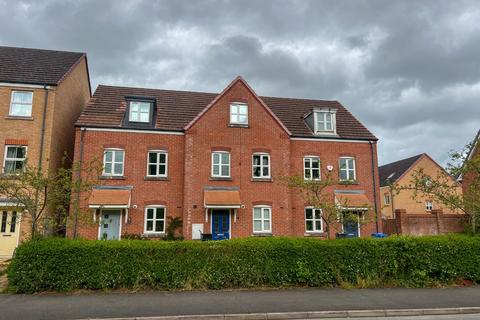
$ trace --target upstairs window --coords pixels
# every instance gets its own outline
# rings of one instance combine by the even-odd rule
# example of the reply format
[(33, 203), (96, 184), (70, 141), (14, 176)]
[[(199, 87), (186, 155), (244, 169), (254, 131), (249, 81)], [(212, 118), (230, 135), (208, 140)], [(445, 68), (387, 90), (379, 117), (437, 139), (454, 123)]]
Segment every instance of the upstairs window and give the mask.
[(23, 91), (13, 91), (11, 97), (10, 111), (9, 115), (12, 116), (27, 117), (31, 117), (32, 113), (33, 92)]
[(253, 157), (253, 163), (252, 170), (253, 170), (252, 174), (253, 178), (270, 178), (270, 155), (268, 154), (254, 154)]
[(150, 112), (151, 114), (151, 104), (150, 102), (138, 101), (130, 101), (129, 104), (129, 121), (132, 122), (137, 122), (146, 123), (150, 122), (151, 117)]
[(211, 173), (212, 177), (227, 178), (231, 177), (230, 176), (230, 153), (226, 152), (213, 152), (212, 155), (212, 168)]
[(356, 180), (355, 159), (351, 157), (343, 157), (339, 159), (339, 172), (340, 180), (343, 181), (354, 181)]
[(432, 211), (433, 209), (433, 202), (431, 201), (425, 201), (425, 207), (426, 211)]
[(104, 164), (103, 175), (108, 176), (124, 176), (124, 150), (115, 150), (109, 149), (104, 151)]
[(230, 124), (239, 125), (248, 125), (248, 105), (244, 103), (232, 103), (230, 106)]
[(306, 156), (305, 158), (304, 156), (304, 179), (307, 180), (320, 180), (320, 161), (319, 157), (310, 156)]
[(147, 176), (154, 177), (167, 177), (167, 161), (168, 155), (166, 151), (149, 151), (148, 154), (148, 169)]
[(7, 145), (5, 150), (4, 165), (4, 174), (14, 174), (24, 169), (26, 158), (27, 146), (17, 146)]
[(315, 134), (336, 134), (336, 110), (327, 109), (329, 110), (318, 110), (314, 112), (314, 130)]

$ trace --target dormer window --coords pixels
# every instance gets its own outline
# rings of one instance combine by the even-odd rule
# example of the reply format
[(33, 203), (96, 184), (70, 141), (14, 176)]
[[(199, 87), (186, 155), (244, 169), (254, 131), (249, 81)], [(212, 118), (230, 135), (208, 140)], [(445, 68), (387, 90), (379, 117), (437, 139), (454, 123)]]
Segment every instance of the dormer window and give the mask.
[(129, 104), (129, 120), (130, 122), (134, 122), (149, 123), (151, 119), (151, 102), (139, 101), (130, 101)]
[(248, 125), (248, 105), (245, 103), (231, 103), (230, 108), (230, 124), (235, 125), (244, 125), (244, 126)]
[(319, 109), (313, 111), (314, 117), (314, 134), (331, 134), (336, 135), (336, 109)]

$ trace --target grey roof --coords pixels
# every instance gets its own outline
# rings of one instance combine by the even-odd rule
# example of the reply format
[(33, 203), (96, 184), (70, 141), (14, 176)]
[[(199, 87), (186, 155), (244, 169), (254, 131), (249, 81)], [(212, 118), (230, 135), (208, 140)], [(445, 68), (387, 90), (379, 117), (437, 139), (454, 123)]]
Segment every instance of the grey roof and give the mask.
[(404, 159), (393, 162), (379, 167), (379, 171), (380, 185), (382, 187), (388, 185), (388, 180), (392, 183), (396, 181), (421, 157), (426, 154), (423, 153), (418, 155)]

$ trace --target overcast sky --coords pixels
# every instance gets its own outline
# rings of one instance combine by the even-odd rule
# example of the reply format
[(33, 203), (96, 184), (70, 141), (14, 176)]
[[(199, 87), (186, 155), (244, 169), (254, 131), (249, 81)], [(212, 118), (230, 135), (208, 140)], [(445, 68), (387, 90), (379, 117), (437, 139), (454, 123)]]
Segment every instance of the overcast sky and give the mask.
[(0, 0), (0, 45), (7, 45), (87, 52), (93, 88), (102, 84), (219, 92), (237, 75), (242, 75), (260, 95), (339, 100), (380, 139), (379, 148), (380, 164), (425, 152), (444, 165), (450, 150), (460, 148), (472, 139), (480, 127), (480, 1), (283, 1), (118, 1), (14, 1)]

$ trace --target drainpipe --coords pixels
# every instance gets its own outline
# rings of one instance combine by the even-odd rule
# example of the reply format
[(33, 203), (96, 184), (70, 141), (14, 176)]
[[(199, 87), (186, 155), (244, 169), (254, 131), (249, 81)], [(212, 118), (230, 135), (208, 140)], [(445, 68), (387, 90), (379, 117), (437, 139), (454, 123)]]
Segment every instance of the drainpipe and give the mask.
[[(79, 166), (77, 174), (77, 183), (81, 185), (81, 173), (83, 165), (84, 142), (84, 136), (86, 129), (87, 128), (83, 127), (81, 129), (80, 141), (79, 158)], [(74, 208), (74, 217), (73, 234), (73, 238), (76, 239), (77, 237), (77, 232), (78, 218), (79, 210), (80, 194), (80, 190), (77, 190), (76, 195), (76, 204)]]
[(44, 84), (43, 88), (45, 93), (44, 98), (44, 106), (43, 110), (42, 123), (40, 139), (39, 154), (38, 169), (41, 170), (42, 168), (43, 157), (44, 141), (45, 132), (46, 124), (46, 120), (48, 101), (48, 89), (46, 84)]
[(371, 155), (371, 170), (373, 182), (373, 187), (374, 203), (374, 207), (376, 219), (376, 231), (378, 234), (379, 230), (379, 221), (378, 217), (377, 198), (376, 186), (375, 169), (375, 164), (374, 155), (373, 142), (369, 140)]

